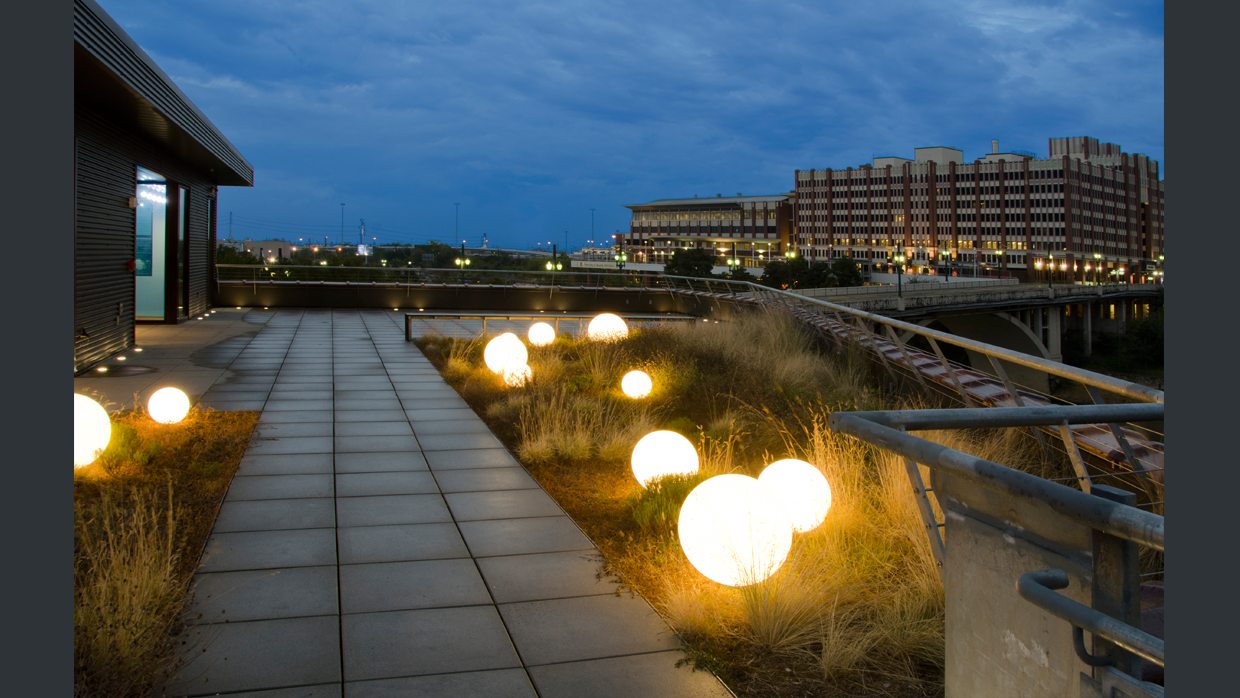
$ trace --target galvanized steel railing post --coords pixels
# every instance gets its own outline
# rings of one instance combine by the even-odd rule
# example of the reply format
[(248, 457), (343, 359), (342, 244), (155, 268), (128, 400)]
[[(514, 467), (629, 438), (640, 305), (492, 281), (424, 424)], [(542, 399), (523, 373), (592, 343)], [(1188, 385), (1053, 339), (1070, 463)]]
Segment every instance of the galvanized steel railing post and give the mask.
[[(1092, 536), (1093, 573), (1092, 580), (1092, 608), (1133, 627), (1140, 627), (1140, 590), (1139, 547), (1136, 543), (1094, 530)], [(1106, 639), (1095, 635), (1093, 643), (1093, 655), (1108, 654), (1115, 659), (1114, 668), (1135, 677), (1141, 677), (1141, 658)], [(1092, 487), (1091, 494), (1127, 506), (1136, 506), (1136, 494), (1099, 484)]]

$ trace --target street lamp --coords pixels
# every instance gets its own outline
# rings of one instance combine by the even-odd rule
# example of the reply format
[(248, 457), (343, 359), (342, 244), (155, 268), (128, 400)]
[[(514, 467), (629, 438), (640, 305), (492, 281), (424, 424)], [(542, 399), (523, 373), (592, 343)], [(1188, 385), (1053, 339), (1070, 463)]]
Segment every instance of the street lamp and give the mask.
[(614, 257), (618, 269), (622, 274), (627, 258), (627, 254), (620, 252), (614, 255)]
[(948, 250), (944, 249), (945, 250), (940, 250), (940, 258), (943, 270), (941, 273), (946, 277), (948, 274), (947, 269), (949, 265), (949, 260), (950, 254)]
[(558, 252), (553, 244), (553, 256), (551, 261), (547, 262), (545, 266), (548, 271), (558, 271), (562, 269), (562, 265), (558, 259)]
[[(1093, 255), (1095, 261), (1094, 280), (1096, 285), (1098, 283), (1099, 273), (1102, 268), (1102, 262), (1101, 264), (1102, 255), (1095, 252)], [(1089, 271), (1088, 264), (1086, 270)]]
[(898, 253), (892, 258), (896, 269), (898, 290), (898, 297), (902, 298), (902, 274), (906, 258), (903, 253)]
[(455, 264), (460, 268), (461, 283), (464, 283), (464, 268), (472, 262), (465, 254), (465, 246), (464, 241), (461, 241), (460, 246), (460, 257), (455, 259)]

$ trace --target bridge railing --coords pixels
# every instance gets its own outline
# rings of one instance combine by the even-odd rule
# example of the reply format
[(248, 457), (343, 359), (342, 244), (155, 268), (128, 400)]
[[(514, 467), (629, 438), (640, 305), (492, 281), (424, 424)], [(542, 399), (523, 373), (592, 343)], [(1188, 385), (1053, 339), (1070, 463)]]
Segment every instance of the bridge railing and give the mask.
[(216, 269), (216, 283), (260, 283), (297, 282), (306, 283), (442, 285), (457, 284), (482, 285), (527, 285), (573, 287), (630, 287), (663, 288), (667, 286), (660, 274), (635, 272), (557, 271), (492, 270), (471, 268), (462, 269), (440, 269), (405, 267), (279, 265), (247, 265), (217, 264)]

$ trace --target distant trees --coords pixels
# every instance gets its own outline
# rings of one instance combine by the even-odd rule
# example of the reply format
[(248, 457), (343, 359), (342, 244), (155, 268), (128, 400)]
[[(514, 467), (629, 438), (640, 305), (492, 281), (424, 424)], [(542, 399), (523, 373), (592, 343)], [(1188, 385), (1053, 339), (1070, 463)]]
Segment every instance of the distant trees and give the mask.
[(823, 261), (809, 262), (804, 258), (798, 257), (787, 261), (774, 261), (767, 264), (760, 282), (766, 286), (790, 290), (795, 289), (854, 286), (862, 285), (863, 281), (858, 266), (849, 258), (840, 258), (831, 263)]
[(698, 247), (686, 250), (676, 250), (664, 265), (664, 272), (669, 275), (704, 278), (712, 276), (712, 269), (715, 265), (716, 256), (710, 251)]
[(217, 247), (216, 254), (216, 264), (259, 264), (260, 262), (253, 254), (243, 251), (239, 251), (232, 247), (227, 245), (222, 245)]

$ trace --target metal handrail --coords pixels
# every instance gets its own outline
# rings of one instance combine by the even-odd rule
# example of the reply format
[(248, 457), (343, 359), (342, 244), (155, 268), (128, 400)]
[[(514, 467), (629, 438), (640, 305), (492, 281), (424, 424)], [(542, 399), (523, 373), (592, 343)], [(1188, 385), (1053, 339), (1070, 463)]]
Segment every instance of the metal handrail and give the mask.
[[(723, 280), (728, 287), (743, 286), (748, 294), (764, 297), (768, 302), (796, 307), (806, 305), (817, 306), (823, 310), (844, 314), (891, 327), (895, 330), (906, 331), (1007, 361), (1019, 365), (1039, 370), (1051, 375), (1065, 378), (1144, 402), (1163, 403), (1163, 392), (1138, 384), (1015, 351), (931, 329), (915, 324), (833, 303), (747, 282)], [(666, 275), (668, 279), (687, 279), (683, 277)]]
[[(1019, 595), (1024, 599), (1072, 625), (1077, 653), (1089, 664), (1099, 666), (1110, 664), (1085, 652), (1081, 634), (1082, 629), (1107, 640), (1122, 648), (1165, 667), (1164, 651), (1165, 641), (1078, 602), (1058, 594), (1055, 590), (1067, 588), (1069, 581), (1066, 571), (1055, 569), (1030, 572), (1021, 575), (1016, 584)], [(1087, 656), (1095, 661), (1085, 660)]]
[[(1027, 500), (1036, 506), (1052, 511), (1097, 530), (1159, 550), (1164, 550), (1164, 518), (1155, 514), (1090, 495), (1078, 490), (911, 435), (867, 418), (865, 413), (834, 412), (830, 415), (828, 423), (832, 431), (847, 434), (951, 475), (1003, 494)], [(938, 428), (963, 428), (972, 424), (986, 413), (996, 414), (995, 420), (1002, 420), (1003, 411), (1011, 408), (950, 410), (961, 413), (960, 421), (947, 420), (942, 410), (934, 423)], [(1089, 412), (1080, 409), (1073, 415), (1073, 405), (1035, 408), (1048, 419), (1070, 420), (1082, 418)], [(1121, 418), (1132, 415), (1118, 410), (1109, 417)], [(897, 424), (897, 420), (887, 412), (887, 424)], [(1110, 405), (1105, 407), (1119, 408), (1136, 406)]]

